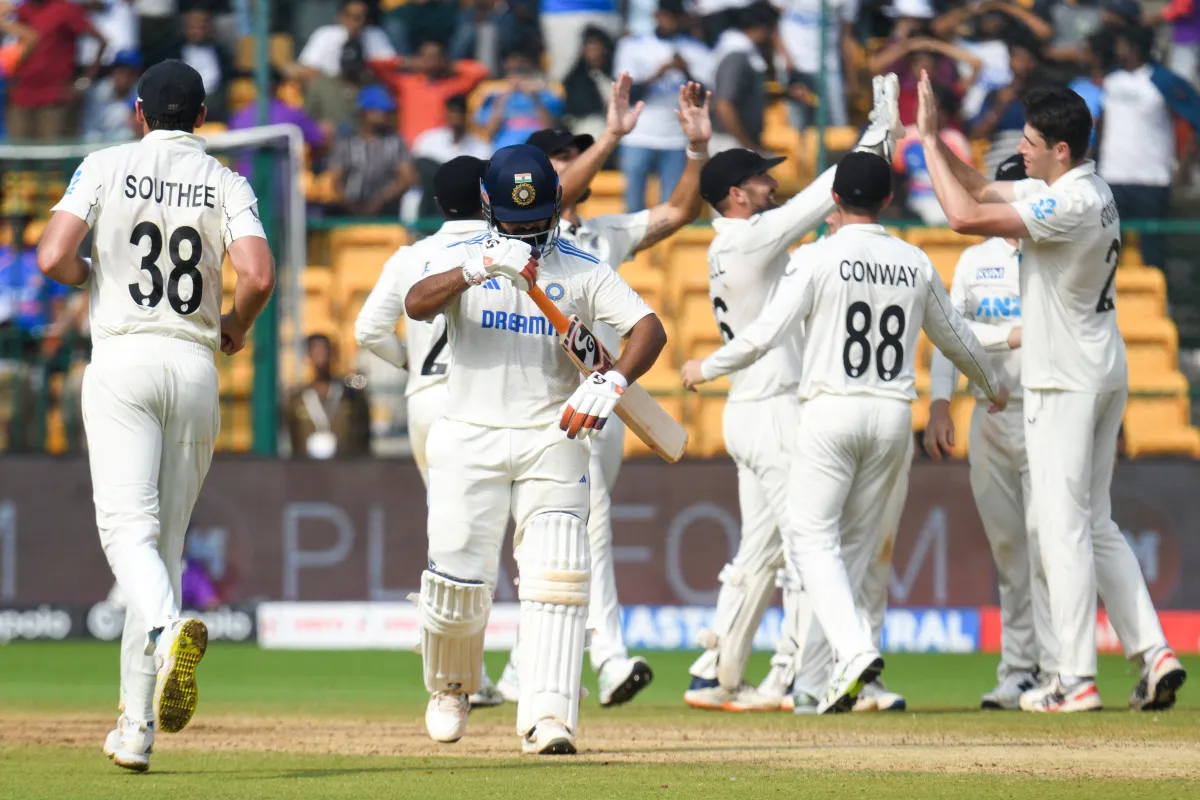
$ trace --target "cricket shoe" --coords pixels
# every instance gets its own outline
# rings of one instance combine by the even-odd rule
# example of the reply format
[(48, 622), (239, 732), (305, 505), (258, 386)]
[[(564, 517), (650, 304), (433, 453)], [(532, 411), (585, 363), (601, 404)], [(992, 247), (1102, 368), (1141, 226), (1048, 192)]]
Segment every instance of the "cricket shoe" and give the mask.
[(766, 697), (759, 694), (756, 688), (748, 684), (744, 684), (734, 693), (722, 687), (716, 679), (704, 679), (693, 676), (690, 688), (685, 692), (684, 700), (687, 705), (697, 709), (736, 712), (757, 712), (776, 711), (780, 708), (778, 698)]
[(906, 709), (906, 700), (902, 695), (888, 690), (882, 680), (877, 679), (865, 684), (854, 705), (852, 711), (857, 712), (886, 711), (902, 711)]
[(544, 755), (572, 755), (577, 753), (574, 737), (566, 726), (553, 717), (548, 717), (539, 721), (531, 731), (523, 738), (522, 747), (524, 753)]
[(649, 685), (653, 679), (653, 673), (643, 657), (614, 657), (606, 660), (598, 670), (599, 702), (602, 707), (618, 706), (628, 702)]
[(148, 769), (149, 757), (152, 752), (154, 730), (152, 722), (141, 723), (135, 722), (122, 714), (118, 719), (116, 728), (107, 735), (102, 752), (118, 766), (135, 771), (144, 771)]
[(872, 650), (853, 657), (847, 662), (835, 665), (833, 677), (825, 694), (818, 706), (817, 714), (848, 712), (852, 709), (863, 687), (875, 680), (884, 669), (884, 661), (878, 651)]
[(1038, 686), (1038, 675), (1036, 670), (1009, 670), (994, 689), (982, 696), (981, 701), (981, 708), (985, 710), (1020, 710), (1020, 701), (1023, 694)]
[(1165, 710), (1174, 706), (1177, 692), (1186, 680), (1187, 674), (1171, 648), (1162, 647), (1143, 666), (1142, 675), (1131, 696), (1129, 705), (1132, 710)]
[(506, 699), (500, 691), (492, 682), (485, 672), (480, 683), (479, 690), (469, 695), (469, 702), (470, 708), (491, 707), (502, 705)]
[(461, 692), (436, 692), (430, 697), (425, 716), (426, 729), (431, 738), (438, 742), (449, 743), (457, 742), (465, 734), (470, 708), (470, 700), (468, 695)]
[(209, 633), (204, 622), (193, 618), (174, 619), (159, 633), (154, 652), (157, 674), (153, 698), (153, 710), (156, 729), (168, 733), (178, 733), (186, 727), (195, 713), (198, 701), (198, 692), (195, 675), (196, 668), (206, 651)]
[(505, 701), (512, 703), (518, 702), (520, 694), (519, 677), (519, 671), (517, 666), (510, 661), (506, 665), (499, 680), (495, 686)]
[(790, 668), (782, 665), (773, 665), (767, 675), (757, 688), (757, 692), (760, 696), (773, 698), (777, 701), (779, 710), (791, 712), (793, 708), (792, 693), (792, 677)]
[(1019, 703), (1021, 710), (1040, 713), (1067, 713), (1083, 711), (1098, 711), (1102, 709), (1102, 701), (1094, 680), (1090, 678), (1083, 679), (1068, 688), (1064, 686), (1060, 677), (1056, 675), (1050, 681), (1029, 690), (1021, 695)]
[(817, 715), (820, 701), (812, 695), (802, 691), (794, 693), (791, 697), (791, 705), (792, 713), (798, 715)]

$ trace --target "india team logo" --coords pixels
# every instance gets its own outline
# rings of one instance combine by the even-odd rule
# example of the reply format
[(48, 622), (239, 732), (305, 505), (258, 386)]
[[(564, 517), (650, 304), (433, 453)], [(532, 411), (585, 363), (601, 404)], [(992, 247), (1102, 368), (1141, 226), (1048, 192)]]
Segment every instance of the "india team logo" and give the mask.
[(519, 207), (526, 207), (532, 204), (536, 198), (536, 193), (532, 183), (532, 177), (530, 173), (519, 173), (514, 175), (514, 187), (512, 193), (512, 199)]
[(545, 291), (548, 298), (554, 301), (561, 300), (565, 295), (565, 288), (560, 284), (555, 282), (547, 285)]

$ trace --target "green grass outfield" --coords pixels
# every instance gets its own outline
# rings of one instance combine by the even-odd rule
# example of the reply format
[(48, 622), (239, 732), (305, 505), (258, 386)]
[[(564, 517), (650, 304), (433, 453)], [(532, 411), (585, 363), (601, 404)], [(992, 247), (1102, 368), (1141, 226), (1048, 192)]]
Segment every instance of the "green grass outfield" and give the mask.
[[(0, 799), (271, 798), (585, 798), (972, 798), (1200, 798), (1200, 685), (1188, 686), (1178, 709), (1163, 714), (1133, 714), (1123, 709), (1136, 675), (1119, 657), (1101, 659), (1100, 689), (1111, 711), (1058, 717), (976, 711), (979, 695), (994, 683), (995, 655), (889, 655), (885, 679), (909, 698), (909, 712), (817, 718), (777, 714), (732, 715), (689, 710), (680, 702), (692, 653), (650, 653), (656, 681), (631, 706), (600, 710), (594, 694), (583, 703), (580, 755), (571, 759), (520, 756), (512, 705), (474, 712), (467, 738), (453, 746), (436, 745), (424, 735), (421, 719), (425, 701), (418, 657), (411, 653), (262, 651), (250, 646), (214, 644), (198, 672), (202, 703), (193, 726), (178, 736), (159, 736), (149, 774), (136, 775), (112, 767), (99, 752), (116, 710), (117, 646), (93, 643), (0, 645)], [(757, 679), (766, 671), (765, 657), (756, 655), (749, 674)], [(489, 654), (489, 667), (498, 675), (504, 654)], [(1193, 676), (1200, 676), (1200, 658), (1184, 659)], [(584, 681), (595, 691), (589, 668)]]

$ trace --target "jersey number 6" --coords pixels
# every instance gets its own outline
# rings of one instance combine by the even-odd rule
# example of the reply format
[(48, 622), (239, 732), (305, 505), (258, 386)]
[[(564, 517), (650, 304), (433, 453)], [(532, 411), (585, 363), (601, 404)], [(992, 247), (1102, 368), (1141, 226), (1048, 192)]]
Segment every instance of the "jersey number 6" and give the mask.
[[(858, 301), (849, 306), (846, 318), (847, 339), (843, 351), (843, 364), (846, 375), (851, 378), (861, 378), (869, 368), (872, 355), (871, 344), (867, 336), (872, 324), (872, 309), (866, 302)], [(880, 318), (880, 331), (881, 342), (875, 352), (876, 369), (881, 381), (892, 381), (903, 369), (904, 353), (902, 338), (906, 325), (904, 310), (898, 306), (893, 305), (885, 308)], [(886, 350), (894, 350), (891, 367), (885, 366)], [(858, 345), (859, 359), (855, 362), (851, 360), (855, 349), (854, 345)]]
[[(175, 230), (169, 239), (168, 254), (173, 267), (167, 278), (165, 293), (173, 310), (182, 315), (191, 314), (200, 306), (203, 286), (202, 275), (197, 268), (202, 256), (202, 245), (199, 233), (193, 228), (185, 226)], [(142, 257), (139, 269), (150, 276), (153, 285), (149, 294), (142, 293), (139, 283), (131, 283), (128, 287), (132, 299), (141, 307), (154, 308), (161, 302), (164, 292), (164, 276), (157, 264), (163, 245), (163, 234), (153, 222), (138, 223), (133, 229), (130, 240), (131, 245), (140, 246), (143, 239), (150, 238), (150, 251)], [(179, 292), (179, 283), (185, 275), (191, 280), (191, 293), (188, 299), (181, 299)], [(188, 257), (183, 258), (180, 251), (180, 244), (186, 241), (190, 246)]]

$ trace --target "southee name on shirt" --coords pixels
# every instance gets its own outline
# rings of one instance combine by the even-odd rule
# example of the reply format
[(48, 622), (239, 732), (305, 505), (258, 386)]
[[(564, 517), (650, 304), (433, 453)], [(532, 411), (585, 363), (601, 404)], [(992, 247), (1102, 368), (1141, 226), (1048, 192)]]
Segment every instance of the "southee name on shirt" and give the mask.
[(139, 197), (144, 200), (153, 200), (158, 203), (176, 207), (215, 207), (215, 187), (210, 185), (192, 184), (158, 180), (147, 176), (139, 177), (131, 174), (126, 176), (124, 196), (131, 199)]

